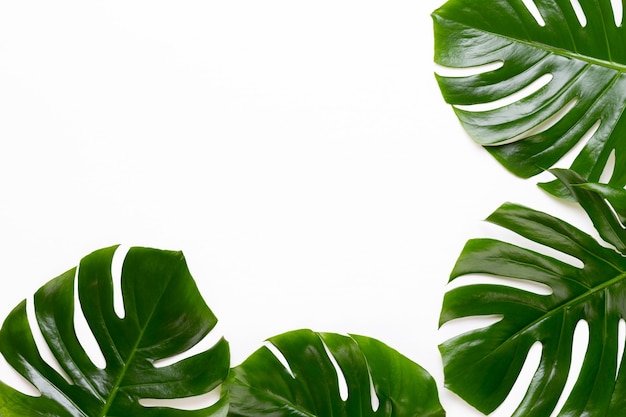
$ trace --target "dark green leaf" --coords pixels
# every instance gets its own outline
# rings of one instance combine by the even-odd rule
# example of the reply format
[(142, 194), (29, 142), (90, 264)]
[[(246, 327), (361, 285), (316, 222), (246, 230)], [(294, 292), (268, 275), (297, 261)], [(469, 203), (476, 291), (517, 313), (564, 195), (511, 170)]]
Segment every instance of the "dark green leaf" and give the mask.
[(217, 320), (200, 295), (181, 253), (142, 248), (131, 248), (124, 260), (122, 271), (122, 290), (125, 312), (124, 318), (119, 318), (114, 309), (111, 264), (116, 247), (97, 251), (83, 258), (78, 269), (78, 294), (83, 313), (106, 361), (104, 370), (94, 364), (77, 338), (74, 323), (74, 285), (76, 269), (70, 270), (46, 284), (35, 294), (34, 305), (36, 319), (48, 346), (65, 373), (65, 377), (46, 363), (38, 350), (27, 318), (26, 301), (19, 304), (6, 319), (0, 331), (0, 351), (10, 365), (37, 388), (42, 395), (32, 398), (0, 382), (0, 415), (7, 417), (44, 416), (49, 417), (141, 417), (226, 416), (227, 398), (223, 397), (214, 405), (204, 409), (188, 411), (164, 407), (143, 407), (139, 399), (170, 399), (200, 395), (218, 387), (227, 376), (229, 365), (229, 349), (226, 341), (222, 339), (213, 347), (206, 351), (163, 367), (155, 367), (155, 361), (168, 358), (187, 351), (212, 330)]
[(484, 284), (459, 286), (445, 294), (440, 325), (459, 318), (498, 315), (501, 320), (489, 326), (469, 331), (444, 342), (440, 347), (443, 359), (446, 385), (483, 413), (490, 413), (503, 402), (516, 380), (532, 345), (539, 341), (542, 346), (540, 363), (514, 416), (535, 417), (550, 416), (563, 392), (571, 365), (574, 331), (579, 321), (586, 320), (589, 330), (589, 342), (580, 373), (571, 392), (558, 416), (626, 416), (626, 365), (618, 355), (618, 323), (626, 314), (626, 233), (605, 199), (594, 191), (581, 186), (584, 179), (572, 171), (554, 169), (555, 174), (588, 214), (603, 240), (620, 251), (601, 245), (591, 237), (574, 227), (550, 215), (512, 204), (503, 205), (487, 219), (526, 238), (579, 260), (583, 266), (579, 267), (531, 250), (493, 239), (474, 239), (467, 243), (451, 275), (451, 281), (468, 274), (484, 274), (542, 284), (551, 288), (551, 294), (543, 295), (505, 285)]
[[(361, 336), (345, 336), (328, 333), (315, 333), (309, 330), (300, 330), (287, 333), (272, 338), (268, 341), (277, 348), (287, 361), (289, 369), (285, 368), (278, 358), (265, 346), (254, 353), (241, 365), (233, 369), (228, 385), (231, 402), (230, 416), (315, 417), (359, 417), (363, 416), (398, 417), (433, 417), (446, 415), (439, 403), (436, 386), (431, 376), (421, 367), (379, 341)], [(342, 400), (338, 374), (330, 357), (336, 361), (347, 386), (347, 398)], [(373, 384), (378, 407), (373, 410), (371, 390)]]
[[(495, 158), (514, 174), (527, 178), (553, 166), (584, 137), (591, 135), (570, 167), (591, 182), (598, 182), (611, 153), (615, 151), (615, 168), (609, 183), (622, 188), (626, 183), (626, 119), (622, 116), (626, 102), (626, 27), (616, 25), (610, 0), (580, 1), (587, 22), (582, 25), (570, 0), (534, 0), (545, 25), (540, 25), (521, 0), (450, 0), (433, 14), (435, 34), (435, 61), (444, 67), (467, 68), (500, 63), (501, 68), (492, 68), (467, 76), (437, 76), (443, 96), (454, 108), (459, 119), (472, 138), (487, 149)], [(497, 103), (547, 76), (553, 78), (536, 92), (504, 106)], [(568, 196), (559, 182), (541, 185), (554, 195)], [(492, 106), (476, 110), (475, 104)]]
[(576, 185), (582, 188), (594, 192), (608, 201), (614, 209), (619, 218), (622, 223), (626, 223), (626, 189), (615, 187), (607, 184), (595, 183), (583, 183), (583, 184)]

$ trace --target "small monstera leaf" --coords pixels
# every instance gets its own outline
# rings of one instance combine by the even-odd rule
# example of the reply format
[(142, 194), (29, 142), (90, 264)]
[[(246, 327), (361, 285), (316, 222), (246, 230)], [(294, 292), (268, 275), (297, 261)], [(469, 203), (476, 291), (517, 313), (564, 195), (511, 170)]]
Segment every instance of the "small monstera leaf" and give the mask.
[[(439, 402), (436, 386), (431, 376), (421, 367), (379, 341), (361, 336), (345, 336), (328, 333), (316, 333), (309, 330), (298, 330), (274, 337), (268, 340), (282, 355), (286, 365), (266, 346), (259, 349), (239, 366), (234, 368), (227, 384), (231, 401), (230, 416), (251, 417), (265, 416), (280, 417), (329, 417), (375, 417), (437, 417), (446, 415)], [(347, 387), (347, 398), (342, 398), (338, 374), (333, 360), (338, 367)], [(375, 405), (372, 401), (372, 386), (374, 390)]]
[[(34, 397), (21, 393), (0, 381), (0, 415), (4, 417), (44, 416), (49, 417), (137, 417), (144, 416), (175, 417), (226, 416), (228, 399), (224, 395), (217, 403), (205, 409), (189, 411), (166, 407), (147, 407), (140, 404), (140, 399), (169, 399), (203, 394), (218, 386), (226, 378), (229, 367), (229, 349), (226, 341), (222, 339), (208, 350), (166, 366), (156, 367), (155, 361), (186, 352), (212, 330), (217, 320), (203, 300), (191, 276), (181, 253), (142, 248), (131, 248), (124, 260), (121, 279), (125, 316), (121, 319), (114, 310), (111, 264), (116, 247), (96, 251), (81, 260), (76, 278), (75, 268), (52, 280), (37, 291), (33, 299), (36, 320), (49, 348), (65, 373), (58, 372), (42, 358), (32, 333), (27, 316), (26, 301), (19, 304), (7, 317), (0, 331), (0, 352), (13, 368), (34, 385), (41, 395)], [(77, 338), (74, 322), (74, 279), (77, 283), (80, 306), (106, 362), (103, 369), (94, 364)]]
[(477, 316), (497, 316), (500, 320), (486, 327), (471, 330), (450, 339), (440, 345), (447, 386), (480, 411), (488, 414), (503, 402), (516, 380), (532, 345), (538, 342), (542, 345), (540, 361), (524, 397), (514, 415), (528, 417), (550, 416), (562, 395), (570, 372), (575, 328), (581, 320), (587, 321), (589, 341), (578, 377), (558, 416), (626, 416), (626, 362), (619, 352), (619, 323), (626, 315), (626, 231), (606, 199), (576, 173), (568, 170), (554, 170), (555, 175), (560, 179), (588, 214), (599, 234), (606, 243), (602, 246), (593, 238), (574, 227), (552, 216), (514, 204), (505, 204), (489, 217), (488, 221), (512, 231), (530, 240), (578, 259), (582, 268), (522, 247), (492, 239), (474, 239), (467, 243), (451, 274), (451, 280), (470, 274), (484, 274), (542, 284), (549, 287), (550, 294), (539, 294), (506, 285), (478, 284), (460, 286), (447, 292), (444, 298), (440, 320), (442, 324), (461, 318)]
[[(615, 12), (609, 0), (533, 0), (540, 17), (535, 18), (522, 0), (451, 0), (433, 13), (435, 36), (435, 62), (446, 67), (472, 69), (462, 76), (453, 73), (437, 77), (441, 91), (446, 101), (451, 104), (465, 129), (474, 140), (485, 147), (499, 162), (516, 175), (527, 178), (553, 166), (579, 142), (587, 141), (570, 168), (591, 182), (598, 182), (613, 151), (616, 165), (609, 183), (622, 188), (626, 183), (626, 121), (623, 114), (626, 103), (626, 27), (615, 24), (623, 17)], [(568, 196), (559, 182), (541, 184), (547, 191), (562, 197)], [(581, 10), (577, 11), (573, 5), (579, 3)]]

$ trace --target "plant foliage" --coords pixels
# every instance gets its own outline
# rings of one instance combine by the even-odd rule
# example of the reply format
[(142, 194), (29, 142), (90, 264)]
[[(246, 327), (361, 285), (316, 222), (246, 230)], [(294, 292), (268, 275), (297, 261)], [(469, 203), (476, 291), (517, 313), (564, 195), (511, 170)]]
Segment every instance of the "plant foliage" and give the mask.
[[(445, 67), (473, 69), (469, 75), (436, 76), (445, 101), (454, 106), (454, 110), (467, 132), (511, 172), (527, 179), (553, 166), (579, 142), (587, 141), (570, 168), (591, 182), (598, 182), (613, 152), (616, 164), (609, 183), (619, 187), (626, 186), (626, 119), (623, 114), (626, 103), (626, 26), (616, 24), (623, 16), (617, 16), (609, 0), (582, 1), (560, 0), (533, 0), (541, 17), (535, 18), (522, 0), (451, 0), (433, 13), (435, 36), (435, 62)], [(541, 185), (551, 193), (564, 197), (568, 194), (557, 181)], [(582, 14), (577, 14), (573, 3), (580, 3)], [(521, 94), (509, 103), (500, 101), (509, 99), (515, 93)]]
[[(0, 352), (9, 364), (40, 393), (36, 397), (19, 391), (0, 380), (0, 415), (4, 417), (40, 416), (44, 417), (155, 417), (296, 416), (396, 416), (427, 417), (444, 416), (434, 381), (424, 369), (379, 341), (361, 336), (345, 336), (301, 330), (274, 337), (271, 341), (288, 359), (295, 379), (266, 347), (262, 348), (234, 370), (216, 404), (199, 410), (184, 410), (165, 406), (149, 407), (141, 404), (141, 399), (175, 399), (205, 394), (226, 382), (230, 364), (228, 343), (222, 338), (208, 350), (164, 366), (157, 366), (156, 362), (186, 352), (213, 330), (217, 320), (202, 298), (188, 270), (182, 253), (144, 248), (131, 248), (124, 259), (121, 276), (124, 315), (120, 318), (114, 309), (112, 264), (116, 246), (96, 251), (82, 259), (79, 266), (50, 281), (37, 291), (34, 297), (35, 320), (59, 369), (44, 358), (31, 328), (25, 301), (21, 302), (7, 317), (0, 330)], [(75, 314), (83, 314), (107, 364), (102, 368), (96, 366), (77, 336)], [(343, 401), (339, 389), (339, 378), (331, 360), (337, 360), (348, 387), (349, 397)], [(75, 306), (75, 287), (79, 302)], [(372, 407), (373, 398), (380, 404)]]
[[(269, 416), (275, 417), (328, 416), (343, 417), (443, 417), (445, 413), (439, 403), (437, 391), (434, 381), (424, 369), (379, 341), (361, 336), (345, 336), (329, 333), (316, 333), (309, 330), (301, 330), (282, 334), (268, 340), (280, 351), (287, 363), (287, 367), (265, 346), (256, 351), (241, 365), (233, 369), (228, 385), (231, 401), (230, 415), (238, 417)], [(342, 399), (338, 374), (332, 360), (336, 361), (347, 387), (347, 398)], [(375, 393), (375, 404), (372, 403), (372, 385)]]
[[(445, 294), (440, 320), (442, 324), (461, 318), (476, 316), (497, 316), (501, 319), (494, 324), (458, 335), (440, 345), (447, 386), (480, 411), (488, 414), (503, 402), (516, 380), (532, 345), (539, 341), (542, 347), (540, 362), (523, 399), (514, 415), (528, 417), (550, 416), (563, 392), (570, 371), (574, 331), (580, 320), (586, 321), (589, 331), (589, 341), (579, 375), (558, 416), (626, 416), (626, 365), (619, 355), (618, 336), (619, 321), (626, 317), (626, 232), (614, 210), (594, 185), (587, 185), (582, 177), (570, 170), (553, 170), (588, 214), (599, 234), (606, 243), (602, 245), (587, 234), (550, 215), (510, 203), (502, 206), (486, 220), (536, 242), (578, 259), (584, 266), (579, 267), (525, 248), (493, 239), (474, 239), (467, 243), (451, 273), (451, 280), (470, 274), (484, 274), (542, 284), (550, 288), (551, 294), (543, 295), (505, 285), (483, 284), (459, 286)], [(625, 198), (626, 191), (622, 190), (620, 198)]]
[[(41, 394), (35, 397), (20, 392), (0, 381), (0, 415), (4, 417), (44, 416), (49, 417), (157, 416), (161, 417), (226, 416), (228, 403), (226, 395), (210, 408), (188, 411), (163, 407), (143, 407), (139, 401), (144, 398), (165, 399), (194, 396), (208, 392), (225, 381), (229, 368), (229, 348), (224, 338), (206, 351), (163, 367), (155, 367), (155, 361), (172, 357), (191, 348), (213, 329), (217, 320), (202, 298), (187, 268), (182, 253), (132, 247), (123, 261), (121, 281), (125, 315), (121, 319), (114, 310), (111, 265), (116, 247), (97, 251), (83, 258), (77, 271), (72, 269), (49, 282), (35, 293), (34, 302), (36, 321), (49, 348), (64, 372), (57, 371), (43, 359), (32, 334), (27, 315), (26, 301), (19, 304), (7, 317), (0, 331), (0, 352), (11, 366), (32, 384)], [(75, 279), (82, 312), (106, 362), (103, 370), (94, 364), (77, 338), (75, 326)]]

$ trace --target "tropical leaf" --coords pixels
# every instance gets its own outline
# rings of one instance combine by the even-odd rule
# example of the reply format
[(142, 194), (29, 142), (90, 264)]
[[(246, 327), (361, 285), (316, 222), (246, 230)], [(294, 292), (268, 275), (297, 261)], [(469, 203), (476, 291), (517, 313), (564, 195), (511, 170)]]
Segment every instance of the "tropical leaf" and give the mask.
[[(286, 365), (266, 346), (259, 349), (240, 365), (233, 370), (227, 386), (231, 400), (230, 416), (315, 417), (363, 417), (367, 416), (426, 417), (444, 416), (434, 381), (424, 369), (381, 342), (362, 336), (345, 336), (328, 333), (315, 333), (309, 330), (298, 330), (274, 337), (268, 340), (280, 353), (286, 361)], [(347, 398), (343, 399), (337, 372), (333, 360), (338, 366), (347, 387)], [(372, 385), (375, 393), (373, 406)]]
[[(444, 99), (450, 103), (467, 132), (509, 170), (520, 177), (529, 178), (553, 166), (579, 142), (586, 143), (570, 167), (591, 182), (598, 182), (613, 152), (616, 166), (608, 183), (621, 188), (626, 184), (626, 119), (622, 116), (626, 102), (626, 27), (615, 24), (623, 17), (615, 12), (610, 0), (564, 0), (533, 0), (540, 17), (535, 18), (522, 0), (451, 0), (433, 13), (435, 36), (435, 62), (445, 67), (472, 69), (467, 75), (451, 74), (436, 76)], [(541, 184), (549, 192), (564, 197), (569, 196), (559, 182)], [(580, 4), (578, 15), (574, 4)]]
[(626, 224), (626, 193), (624, 189), (605, 184), (597, 183), (583, 183), (576, 186), (592, 191), (606, 199), (611, 205), (617, 214), (619, 219), (622, 224)]
[[(155, 362), (187, 351), (212, 330), (217, 320), (203, 300), (187, 268), (182, 253), (143, 248), (131, 248), (125, 257), (122, 269), (122, 291), (125, 313), (122, 319), (114, 311), (111, 265), (116, 247), (97, 251), (83, 258), (78, 269), (72, 269), (49, 282), (37, 291), (33, 299), (36, 320), (47, 345), (64, 372), (58, 371), (44, 360), (36, 344), (27, 316), (26, 301), (22, 302), (9, 314), (0, 330), (0, 351), (8, 363), (41, 393), (37, 397), (29, 396), (0, 381), (0, 414), (4, 417), (44, 416), (49, 417), (135, 417), (144, 416), (175, 417), (226, 416), (228, 403), (225, 395), (216, 404), (201, 410), (188, 411), (165, 407), (149, 407), (139, 404), (141, 399), (170, 399), (193, 396), (209, 392), (225, 380), (229, 367), (229, 349), (226, 341), (222, 339), (208, 350), (166, 366), (155, 366)], [(106, 362), (105, 368), (95, 366), (77, 337), (74, 322), (74, 280), (77, 279), (78, 295), (83, 314)]]
[(626, 316), (626, 231), (603, 196), (581, 185), (585, 180), (571, 170), (553, 170), (555, 174), (569, 190), (587, 213), (605, 244), (601, 245), (589, 235), (550, 215), (510, 203), (504, 204), (486, 220), (535, 242), (575, 258), (583, 263), (580, 267), (522, 247), (492, 239), (474, 239), (467, 243), (451, 273), (451, 280), (470, 274), (484, 274), (542, 284), (550, 288), (550, 294), (539, 294), (506, 285), (485, 284), (463, 285), (451, 290), (445, 295), (440, 320), (441, 325), (460, 318), (479, 316), (495, 316), (501, 318), (496, 323), (455, 336), (439, 346), (443, 359), (446, 385), (483, 413), (489, 413), (497, 408), (509, 393), (519, 374), (532, 345), (538, 342), (542, 345), (540, 362), (526, 393), (514, 415), (528, 417), (550, 416), (562, 395), (570, 372), (575, 328), (581, 319), (587, 322), (589, 333), (589, 340), (580, 373), (558, 416), (626, 416), (626, 362), (619, 355), (619, 322)]

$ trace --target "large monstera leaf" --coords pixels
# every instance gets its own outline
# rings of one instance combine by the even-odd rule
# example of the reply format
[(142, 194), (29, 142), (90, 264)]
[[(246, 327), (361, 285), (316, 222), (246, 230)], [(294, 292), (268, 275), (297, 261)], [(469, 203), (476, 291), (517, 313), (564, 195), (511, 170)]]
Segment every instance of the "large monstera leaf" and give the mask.
[[(76, 278), (76, 269), (72, 269), (44, 285), (34, 296), (34, 308), (37, 322), (45, 341), (64, 372), (58, 371), (44, 360), (37, 347), (27, 316), (26, 301), (19, 304), (6, 319), (0, 331), (0, 352), (9, 364), (35, 387), (42, 394), (34, 397), (22, 393), (0, 381), (0, 415), (4, 417), (44, 416), (49, 417), (137, 417), (144, 416), (175, 417), (226, 416), (228, 399), (224, 395), (217, 403), (204, 409), (187, 411), (163, 406), (148, 407), (140, 404), (141, 399), (168, 399), (193, 396), (208, 392), (222, 383), (229, 372), (229, 349), (226, 341), (222, 339), (210, 349), (166, 366), (155, 366), (155, 362), (187, 351), (212, 330), (217, 320), (203, 300), (191, 276), (181, 253), (142, 248), (130, 248), (124, 260), (122, 270), (122, 291), (125, 313), (121, 319), (114, 310), (111, 264), (116, 247), (96, 251), (81, 260)], [(75, 306), (74, 298), (75, 278), (82, 311), (106, 362), (105, 368), (96, 367), (77, 338), (74, 317)]]
[(553, 170), (588, 214), (605, 244), (601, 245), (593, 238), (574, 227), (550, 215), (513, 204), (505, 204), (487, 219), (530, 240), (578, 259), (583, 266), (577, 266), (525, 248), (493, 239), (469, 240), (451, 274), (452, 281), (469, 274), (484, 274), (542, 284), (550, 288), (550, 294), (540, 294), (505, 285), (487, 284), (461, 285), (445, 294), (440, 320), (442, 324), (461, 318), (477, 316), (497, 316), (500, 320), (489, 326), (468, 331), (441, 344), (446, 385), (483, 413), (490, 413), (503, 402), (516, 380), (532, 345), (538, 342), (542, 345), (540, 361), (524, 397), (514, 415), (528, 417), (550, 416), (563, 393), (570, 372), (575, 329), (580, 320), (588, 322), (589, 340), (578, 377), (558, 416), (626, 416), (626, 363), (619, 353), (619, 323), (626, 315), (626, 231), (605, 197), (623, 201), (625, 190), (620, 197), (616, 188), (607, 192), (606, 186), (584, 183), (583, 178), (570, 170)]
[[(298, 330), (274, 337), (268, 340), (280, 353), (286, 361), (286, 365), (266, 346), (259, 349), (238, 367), (234, 368), (227, 384), (231, 401), (230, 416), (241, 417), (271, 416), (276, 417), (328, 417), (444, 417), (445, 413), (439, 402), (436, 386), (431, 376), (421, 367), (377, 340), (361, 336), (346, 336), (329, 333), (316, 333), (309, 330)], [(334, 360), (347, 387), (347, 398), (342, 398), (338, 373), (332, 360)], [(372, 398), (372, 386), (375, 400), (373, 405)]]
[[(609, 183), (622, 188), (626, 183), (626, 121), (623, 115), (626, 101), (626, 27), (616, 24), (616, 14), (609, 0), (533, 0), (540, 17), (535, 18), (521, 0), (450, 0), (433, 14), (435, 34), (435, 62), (446, 67), (472, 69), (463, 76), (454, 73), (437, 77), (444, 99), (451, 104), (465, 129), (474, 140), (485, 147), (499, 162), (516, 175), (527, 178), (553, 166), (578, 143), (586, 143), (570, 167), (591, 182), (598, 182), (614, 151), (615, 165)], [(568, 196), (559, 182), (551, 182), (541, 186), (555, 195)], [(580, 4), (583, 13), (578, 16), (574, 4)], [(519, 96), (507, 101), (516, 92)]]

